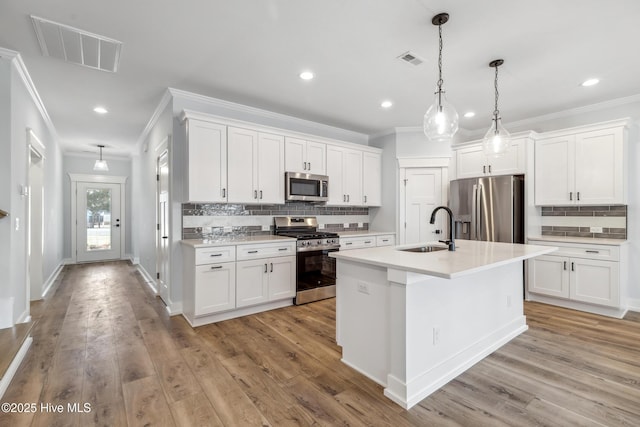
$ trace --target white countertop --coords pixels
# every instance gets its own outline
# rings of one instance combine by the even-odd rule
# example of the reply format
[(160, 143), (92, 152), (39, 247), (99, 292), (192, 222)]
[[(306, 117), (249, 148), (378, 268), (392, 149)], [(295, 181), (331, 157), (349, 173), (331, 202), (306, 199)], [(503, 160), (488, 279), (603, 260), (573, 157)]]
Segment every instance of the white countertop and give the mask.
[(466, 275), (553, 252), (558, 248), (551, 246), (542, 246), (476, 241), (456, 240), (456, 251), (452, 252), (447, 250), (425, 253), (417, 253), (400, 251), (399, 248), (409, 248), (427, 245), (444, 246), (440, 243), (432, 243), (379, 247), (334, 252), (329, 255), (339, 260), (352, 261), (450, 279)]
[(555, 236), (544, 235), (540, 236), (528, 236), (528, 240), (551, 242), (566, 243), (592, 244), (599, 245), (616, 246), (620, 246), (629, 242), (627, 240), (619, 239), (590, 238), (584, 237), (571, 237)]
[(181, 243), (187, 246), (191, 246), (195, 248), (214, 247), (233, 245), (255, 244), (264, 243), (270, 243), (282, 241), (287, 241), (296, 242), (296, 239), (288, 237), (272, 235), (259, 235), (255, 236), (243, 236), (224, 238), (219, 240), (207, 242), (206, 243), (201, 239), (189, 239), (181, 240)]
[(367, 230), (362, 230), (360, 231), (338, 231), (337, 234), (341, 237), (348, 237), (369, 236), (390, 235), (395, 235), (395, 232), (383, 232)]

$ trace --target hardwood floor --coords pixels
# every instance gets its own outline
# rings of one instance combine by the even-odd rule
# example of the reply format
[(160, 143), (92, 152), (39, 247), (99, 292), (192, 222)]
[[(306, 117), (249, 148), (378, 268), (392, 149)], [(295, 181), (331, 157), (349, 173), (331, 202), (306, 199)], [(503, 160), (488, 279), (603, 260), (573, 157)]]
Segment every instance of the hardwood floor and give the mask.
[[(533, 303), (525, 304), (530, 329), (406, 412), (383, 396), (383, 388), (340, 362), (340, 349), (335, 343), (335, 300), (276, 310), (193, 329), (180, 317), (168, 317), (160, 300), (152, 295), (134, 268), (126, 262), (66, 266), (51, 297), (32, 306), (34, 342), (2, 401), (12, 403), (36, 403), (36, 413), (0, 413), (0, 426), (67, 426), (71, 425), (138, 426), (148, 425), (209, 426), (369, 425), (374, 426), (640, 426), (640, 315), (632, 313), (624, 321)], [(66, 404), (90, 404), (90, 413), (71, 412)], [(41, 411), (41, 404), (64, 405), (63, 412)]]

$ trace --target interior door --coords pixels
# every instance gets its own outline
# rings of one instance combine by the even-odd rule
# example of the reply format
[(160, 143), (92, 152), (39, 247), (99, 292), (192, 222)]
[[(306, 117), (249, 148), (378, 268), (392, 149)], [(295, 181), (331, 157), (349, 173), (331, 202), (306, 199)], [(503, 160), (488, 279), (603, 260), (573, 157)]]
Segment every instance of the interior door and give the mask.
[(77, 220), (76, 245), (78, 262), (85, 262), (121, 259), (121, 227), (123, 223), (121, 216), (120, 201), (121, 184), (100, 183), (78, 182), (76, 204)]
[(158, 175), (158, 191), (157, 198), (158, 202), (157, 253), (158, 291), (161, 298), (166, 304), (169, 304), (169, 222), (168, 214), (169, 206), (169, 181), (168, 152), (164, 151), (158, 158), (158, 163), (157, 167)]
[(405, 200), (404, 243), (419, 243), (437, 240), (446, 238), (445, 231), (446, 215), (439, 214), (434, 225), (429, 223), (432, 211), (442, 203), (442, 170), (438, 168), (408, 168), (405, 172)]

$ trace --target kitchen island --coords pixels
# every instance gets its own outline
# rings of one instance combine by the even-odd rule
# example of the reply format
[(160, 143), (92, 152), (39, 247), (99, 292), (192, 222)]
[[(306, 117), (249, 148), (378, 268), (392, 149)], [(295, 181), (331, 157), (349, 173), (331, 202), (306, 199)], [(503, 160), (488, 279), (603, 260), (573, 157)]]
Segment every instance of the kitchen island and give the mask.
[(456, 251), (410, 252), (403, 250), (421, 245), (368, 248), (332, 253), (337, 262), (336, 339), (342, 347), (342, 361), (385, 387), (384, 394), (393, 401), (408, 409), (486, 356), (527, 329), (523, 308), (523, 260), (552, 252), (555, 247), (459, 240)]

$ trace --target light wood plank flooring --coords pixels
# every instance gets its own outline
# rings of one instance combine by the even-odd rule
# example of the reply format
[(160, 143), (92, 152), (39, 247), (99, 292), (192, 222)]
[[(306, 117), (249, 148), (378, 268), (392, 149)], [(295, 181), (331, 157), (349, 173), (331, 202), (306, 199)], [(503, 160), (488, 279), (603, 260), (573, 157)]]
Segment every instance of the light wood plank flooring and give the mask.
[[(0, 415), (0, 426), (149, 426), (153, 425), (206, 426), (349, 426), (640, 426), (640, 316), (634, 312), (624, 321), (533, 303), (525, 304), (530, 330), (516, 338), (407, 412), (384, 397), (382, 388), (340, 362), (340, 349), (335, 343), (335, 300), (327, 300), (297, 307), (290, 307), (193, 329), (180, 317), (168, 318), (160, 300), (152, 295), (133, 266), (125, 262), (66, 266), (50, 298), (32, 305), (32, 315), (38, 321), (32, 332), (34, 342), (2, 402), (65, 404), (64, 413), (43, 412)], [(68, 403), (86, 403), (92, 407), (89, 413), (71, 413), (65, 410)]]

